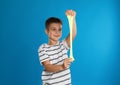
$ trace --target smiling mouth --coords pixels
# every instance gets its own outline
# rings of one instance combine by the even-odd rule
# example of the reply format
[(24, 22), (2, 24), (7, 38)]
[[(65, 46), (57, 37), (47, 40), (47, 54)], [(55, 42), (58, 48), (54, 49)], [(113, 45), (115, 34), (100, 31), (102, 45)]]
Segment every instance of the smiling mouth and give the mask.
[(61, 37), (59, 35), (55, 35), (55, 37)]

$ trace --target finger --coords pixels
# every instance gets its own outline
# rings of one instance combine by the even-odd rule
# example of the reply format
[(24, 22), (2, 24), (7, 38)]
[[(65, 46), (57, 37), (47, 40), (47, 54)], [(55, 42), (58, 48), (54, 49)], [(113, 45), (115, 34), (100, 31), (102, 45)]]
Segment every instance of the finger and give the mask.
[(69, 15), (69, 10), (67, 10), (66, 13), (66, 15)]
[(70, 63), (74, 61), (73, 60), (72, 58), (69, 58), (69, 61)]
[(70, 65), (69, 63), (67, 67), (68, 67), (69, 69)]
[(71, 15), (72, 11), (73, 10), (67, 10), (66, 13), (66, 15)]
[(70, 63), (67, 65), (70, 66)]

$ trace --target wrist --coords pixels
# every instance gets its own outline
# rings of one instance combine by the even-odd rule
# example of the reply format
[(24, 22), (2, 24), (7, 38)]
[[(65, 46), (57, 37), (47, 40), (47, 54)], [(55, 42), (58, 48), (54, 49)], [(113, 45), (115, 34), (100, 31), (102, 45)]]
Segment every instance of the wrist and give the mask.
[(65, 69), (65, 65), (63, 64), (61, 66), (63, 71)]

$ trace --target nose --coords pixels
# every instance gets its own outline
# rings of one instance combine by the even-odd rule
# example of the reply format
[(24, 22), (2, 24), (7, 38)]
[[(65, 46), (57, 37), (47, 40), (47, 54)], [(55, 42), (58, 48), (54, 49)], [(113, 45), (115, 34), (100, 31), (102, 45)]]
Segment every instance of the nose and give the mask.
[(58, 30), (55, 31), (56, 34), (60, 33), (62, 33)]

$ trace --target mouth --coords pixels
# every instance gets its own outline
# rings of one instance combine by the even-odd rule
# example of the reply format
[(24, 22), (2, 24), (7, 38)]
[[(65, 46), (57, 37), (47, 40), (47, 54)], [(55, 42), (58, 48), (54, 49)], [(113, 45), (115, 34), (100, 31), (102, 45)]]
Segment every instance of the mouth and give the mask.
[(57, 38), (61, 36), (57, 35), (54, 35), (54, 37), (58, 37)]

